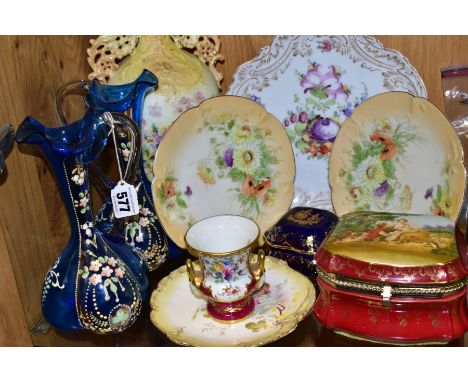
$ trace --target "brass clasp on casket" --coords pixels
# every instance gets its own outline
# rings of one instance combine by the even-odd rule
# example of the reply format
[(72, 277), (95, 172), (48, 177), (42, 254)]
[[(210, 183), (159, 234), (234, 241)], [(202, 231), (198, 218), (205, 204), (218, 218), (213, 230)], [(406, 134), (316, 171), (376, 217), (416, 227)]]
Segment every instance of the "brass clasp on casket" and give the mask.
[(383, 286), (383, 290), (381, 294), (381, 295), (383, 298), (383, 305), (387, 306), (390, 305), (390, 299), (392, 296), (392, 287), (390, 286)]

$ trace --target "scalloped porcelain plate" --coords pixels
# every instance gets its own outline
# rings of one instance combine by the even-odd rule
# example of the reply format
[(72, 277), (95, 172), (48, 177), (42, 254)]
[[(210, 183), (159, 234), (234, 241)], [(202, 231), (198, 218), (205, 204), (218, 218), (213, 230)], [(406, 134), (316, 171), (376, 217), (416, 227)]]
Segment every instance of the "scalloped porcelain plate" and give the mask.
[(321, 208), (333, 211), (328, 180), (328, 161), (335, 137), (342, 123), (362, 101), (371, 96), (388, 91), (404, 91), (419, 96), (426, 97), (426, 90), (421, 78), (405, 57), (397, 51), (386, 49), (374, 38), (367, 36), (276, 36), (271, 45), (261, 49), (256, 58), (241, 65), (235, 72), (232, 84), (226, 93), (250, 98), (261, 104), (281, 121), (286, 129), (292, 143), (296, 160), (296, 174), (293, 206), (305, 206)]
[(265, 283), (262, 289), (254, 295), (255, 305), (254, 313), (247, 318), (235, 323), (221, 323), (212, 319), (208, 314), (206, 308), (206, 301), (195, 296), (190, 289), (189, 281), (185, 266), (180, 267), (162, 280), (151, 296), (151, 320), (158, 329), (167, 335), (170, 340), (180, 345), (197, 346), (261, 346), (279, 339), (293, 331), (299, 322), (309, 314), (315, 301), (315, 290), (313, 284), (303, 275), (289, 267), (286, 262), (267, 256), (265, 263)]
[(210, 216), (228, 214), (245, 216), (255, 221), (263, 232), (278, 221), (289, 208), (293, 195), (295, 169), (294, 156), (287, 134), (279, 121), (256, 102), (241, 97), (223, 96), (209, 99), (182, 114), (173, 124), (162, 141), (156, 154), (154, 165), (154, 179), (152, 183), (153, 200), (160, 220), (166, 232), (177, 245), (184, 248), (184, 236), (188, 228), (197, 221)]
[(332, 191), (333, 206), (339, 216), (352, 211), (365, 210), (380, 212), (395, 212), (445, 216), (453, 221), (457, 219), (463, 202), (465, 183), (465, 172), (462, 147), (451, 124), (440, 110), (427, 99), (415, 97), (405, 92), (391, 92), (372, 97), (358, 107), (350, 118), (345, 121), (336, 139), (330, 160), (329, 179)]

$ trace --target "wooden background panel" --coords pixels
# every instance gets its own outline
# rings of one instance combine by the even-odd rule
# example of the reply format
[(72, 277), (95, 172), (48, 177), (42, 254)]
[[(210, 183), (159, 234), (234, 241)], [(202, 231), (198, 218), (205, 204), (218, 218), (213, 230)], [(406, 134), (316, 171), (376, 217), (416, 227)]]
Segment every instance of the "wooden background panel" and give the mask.
[(225, 60), (222, 64), (217, 66), (222, 72), (224, 76), (224, 79), (222, 83), (222, 94), (225, 94), (227, 89), (231, 83), (235, 71), (239, 65), (254, 58), (262, 47), (270, 45), (273, 37), (274, 36), (220, 36), (221, 42), (221, 52), (224, 56)]
[(468, 64), (468, 36), (374, 36), (387, 48), (395, 49), (399, 51), (408, 58), (410, 62), (416, 69), (425, 83), (428, 94), (428, 98), (442, 110), (444, 110), (444, 105), (443, 92), (440, 72), (441, 68), (447, 66)]
[(27, 346), (32, 344), (22, 307), (20, 298), (10, 260), (2, 231), (0, 231), (0, 277), (2, 288), (0, 295), (0, 346)]

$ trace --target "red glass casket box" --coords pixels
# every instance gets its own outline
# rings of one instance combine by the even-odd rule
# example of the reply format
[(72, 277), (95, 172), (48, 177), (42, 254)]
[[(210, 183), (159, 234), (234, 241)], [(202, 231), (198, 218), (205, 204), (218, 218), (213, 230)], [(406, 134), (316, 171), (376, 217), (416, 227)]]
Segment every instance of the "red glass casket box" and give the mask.
[(468, 319), (465, 277), (467, 273), (458, 254), (454, 223), (444, 217), (367, 212), (353, 212), (343, 216), (330, 236), (319, 250), (316, 259), (320, 293), (313, 312), (321, 323), (338, 333), (385, 343), (413, 344), (432, 343), (446, 343), (463, 335), (468, 328)]

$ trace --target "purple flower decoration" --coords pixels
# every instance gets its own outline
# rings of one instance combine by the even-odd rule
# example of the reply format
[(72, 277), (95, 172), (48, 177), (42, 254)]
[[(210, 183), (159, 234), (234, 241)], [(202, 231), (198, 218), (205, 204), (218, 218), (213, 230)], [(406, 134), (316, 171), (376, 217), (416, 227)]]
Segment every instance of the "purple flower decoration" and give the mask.
[(185, 195), (189, 197), (192, 195), (192, 191), (190, 187), (191, 186), (187, 186), (185, 191)]
[(425, 192), (425, 196), (423, 197), (427, 200), (430, 196), (431, 198), (433, 194), (433, 187), (428, 188)]
[(343, 114), (348, 117), (351, 116), (352, 112), (353, 111), (349, 108), (345, 108), (343, 111)]
[(328, 118), (324, 118), (318, 117), (313, 121), (309, 131), (310, 131), (310, 137), (315, 140), (319, 142), (333, 142), (339, 130), (340, 126), (334, 121)]
[(229, 148), (225, 151), (224, 156), (224, 162), (228, 168), (233, 166), (233, 148)]
[(157, 132), (156, 132), (152, 134), (152, 138), (155, 143), (155, 144), (159, 146), (159, 145), (162, 140), (164, 136), (164, 134), (160, 134)]
[(230, 281), (234, 275), (235, 267), (233, 264), (228, 264), (230, 265), (225, 265), (223, 271), (223, 276), (226, 281)]
[(323, 91), (328, 98), (336, 99), (341, 93), (347, 98), (350, 92), (349, 89), (345, 88), (340, 82), (340, 75), (336, 67), (332, 65), (328, 67), (328, 71), (324, 72), (320, 70), (321, 66), (320, 64), (314, 63), (304, 76), (300, 82), (300, 85), (305, 88), (303, 93), (318, 91)]
[(385, 180), (385, 181), (381, 183), (379, 187), (378, 187), (374, 190), (373, 195), (377, 197), (382, 197), (387, 193), (389, 186), (389, 184), (387, 180)]

